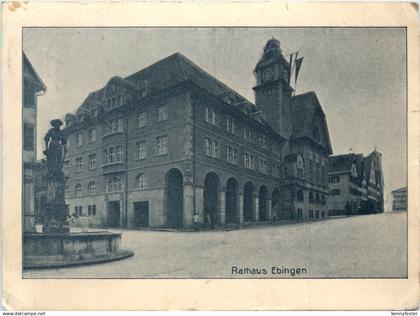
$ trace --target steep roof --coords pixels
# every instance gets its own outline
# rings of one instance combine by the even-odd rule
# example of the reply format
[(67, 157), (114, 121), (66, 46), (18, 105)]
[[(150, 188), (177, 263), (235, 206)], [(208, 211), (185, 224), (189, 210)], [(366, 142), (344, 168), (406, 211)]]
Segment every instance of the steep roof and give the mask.
[(330, 142), (327, 124), (324, 112), (320, 104), (315, 92), (311, 91), (306, 93), (294, 96), (292, 100), (291, 112), (293, 129), (292, 130), (292, 139), (307, 137), (316, 141), (313, 137), (312, 128), (314, 120), (317, 116), (322, 121), (323, 129), (320, 141), (317, 141), (323, 146), (332, 154), (332, 147)]
[[(328, 168), (329, 166), (329, 172), (333, 173), (334, 172), (351, 172), (351, 169), (354, 162), (356, 165), (357, 171), (359, 175), (360, 168), (362, 165), (362, 155), (360, 154), (348, 153), (350, 154), (335, 155), (337, 156), (330, 156), (328, 161), (329, 163)], [(359, 164), (359, 169), (358, 167)]]
[[(152, 90), (157, 91), (167, 89), (183, 83), (191, 82), (210, 93), (219, 96), (230, 94), (235, 96), (236, 104), (245, 104), (255, 111), (255, 105), (226, 85), (205, 71), (179, 52), (177, 52), (137, 72), (122, 79), (123, 81), (128, 82), (135, 86), (138, 82), (145, 81), (149, 82)], [(84, 107), (87, 101), (100, 100), (103, 94), (105, 87), (89, 94), (83, 103), (81, 107)]]
[(403, 192), (407, 192), (407, 187), (404, 187), (396, 189), (390, 192), (393, 194)]
[(23, 53), (23, 69), (24, 73), (27, 72), (29, 72), (33, 78), (39, 85), (39, 89), (37, 92), (42, 90), (42, 91), (46, 92), (47, 88), (33, 66), (24, 52)]

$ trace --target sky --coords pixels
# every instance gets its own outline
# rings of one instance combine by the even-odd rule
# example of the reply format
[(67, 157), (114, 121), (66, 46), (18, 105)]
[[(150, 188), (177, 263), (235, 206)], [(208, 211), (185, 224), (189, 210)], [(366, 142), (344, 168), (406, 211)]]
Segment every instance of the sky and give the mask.
[(253, 102), (255, 81), (253, 70), (262, 53), (266, 41), (273, 37), (279, 40), (284, 55), (298, 51), (304, 58), (296, 89), (296, 94), (315, 90), (325, 113), (334, 154), (341, 154), (350, 152), (368, 154), (376, 148), (383, 155), (386, 207), (390, 207), (391, 198), (390, 191), (406, 185), (406, 37), (404, 28), (25, 28), (23, 36), (23, 49), (47, 87), (46, 94), (38, 98), (38, 159), (42, 158), (43, 136), (49, 127), (49, 121), (54, 118), (64, 119), (65, 113), (74, 113), (89, 93), (103, 87), (111, 77), (118, 75), (124, 77), (176, 52), (180, 52), (202, 68)]

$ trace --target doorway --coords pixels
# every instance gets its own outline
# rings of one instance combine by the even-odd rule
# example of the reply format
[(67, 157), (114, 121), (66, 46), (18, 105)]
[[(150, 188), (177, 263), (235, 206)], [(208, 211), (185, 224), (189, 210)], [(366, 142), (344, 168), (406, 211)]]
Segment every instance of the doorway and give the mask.
[(118, 201), (111, 201), (107, 203), (107, 222), (109, 227), (114, 228), (120, 227), (120, 202)]
[(135, 202), (133, 203), (134, 207), (134, 225), (136, 228), (147, 227), (149, 226), (149, 202), (147, 201), (143, 201), (139, 202)]

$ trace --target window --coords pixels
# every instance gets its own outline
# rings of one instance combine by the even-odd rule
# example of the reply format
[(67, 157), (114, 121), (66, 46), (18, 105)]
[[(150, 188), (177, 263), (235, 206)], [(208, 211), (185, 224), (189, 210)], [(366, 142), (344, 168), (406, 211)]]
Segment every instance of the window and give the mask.
[(92, 205), (88, 205), (88, 216), (95, 216), (96, 214), (96, 205), (94, 204)]
[(82, 196), (82, 187), (80, 183), (78, 183), (77, 185), (76, 183), (75, 190), (75, 196), (78, 197)]
[(96, 129), (90, 129), (89, 132), (88, 138), (88, 142), (91, 143), (96, 141)]
[(27, 124), (25, 124), (24, 127), (24, 136), (23, 134), (24, 140), (24, 150), (32, 151), (34, 150), (35, 140), (35, 132), (34, 127)]
[(96, 194), (96, 185), (94, 181), (90, 181), (92, 182), (89, 182), (88, 187), (88, 195), (92, 195)]
[(70, 172), (70, 162), (68, 161), (64, 161), (63, 166), (63, 171), (65, 175), (68, 175)]
[(123, 120), (122, 118), (118, 118), (116, 121), (116, 132), (122, 132), (123, 130)]
[(209, 107), (206, 107), (205, 110), (205, 120), (209, 123), (215, 125), (216, 125), (216, 113), (214, 109)]
[(80, 133), (76, 135), (76, 145), (79, 146), (83, 145), (83, 135), (84, 134)]
[(96, 167), (96, 154), (90, 154), (89, 157), (89, 169), (95, 169)]
[(335, 196), (340, 195), (341, 193), (340, 189), (333, 189), (331, 190), (330, 191), (330, 195)]
[(259, 161), (259, 171), (265, 174), (269, 174), (268, 167), (268, 165), (267, 160), (260, 158)]
[(219, 142), (210, 138), (206, 137), (205, 139), (206, 153), (207, 156), (218, 159), (220, 157)]
[(105, 124), (104, 135), (107, 135), (119, 132), (123, 132), (123, 119), (121, 118), (117, 118), (119, 119), (113, 119), (105, 121), (104, 126)]
[(313, 218), (313, 210), (309, 210), (308, 212), (309, 214), (309, 218)]
[(76, 157), (76, 172), (82, 172), (83, 170), (83, 164), (82, 157), (78, 157), (77, 159)]
[(75, 206), (74, 209), (75, 212), (74, 212), (76, 216), (83, 216), (83, 211), (82, 206)]
[(296, 198), (297, 196), (297, 201), (304, 201), (304, 194), (302, 190), (298, 190), (297, 193)]
[(280, 166), (275, 164), (273, 166), (273, 176), (275, 177), (280, 178)]
[(111, 179), (110, 179), (107, 186), (107, 192), (111, 193), (114, 192), (118, 192), (122, 190), (122, 183), (120, 178), (119, 177), (115, 177)]
[(227, 162), (233, 164), (237, 165), (238, 163), (238, 149), (234, 148), (230, 146), (227, 146)]
[(114, 163), (115, 161), (115, 151), (114, 147), (110, 147), (112, 148), (108, 148), (109, 158), (109, 163)]
[(262, 134), (260, 134), (258, 139), (259, 141), (259, 146), (265, 149), (267, 148), (267, 146), (266, 135)]
[(141, 128), (146, 126), (147, 124), (147, 113), (145, 112), (139, 112), (137, 115), (137, 124), (136, 124), (138, 128)]
[(88, 216), (95, 216), (96, 214), (96, 205), (88, 205)]
[(245, 152), (244, 155), (244, 167), (248, 169), (254, 169), (254, 156), (251, 154), (247, 152)]
[(318, 184), (322, 183), (321, 182), (320, 166), (319, 163), (314, 164), (316, 165), (316, 183)]
[(227, 131), (233, 134), (237, 133), (236, 132), (236, 120), (230, 117), (227, 117), (226, 122), (227, 127)]
[(136, 188), (140, 189), (144, 189), (147, 188), (147, 179), (146, 175), (142, 174), (138, 174), (136, 178)]
[(93, 118), (98, 116), (98, 111), (96, 107), (95, 107), (91, 109), (91, 117)]
[(298, 217), (299, 219), (303, 219), (303, 210), (302, 209), (298, 209)]
[(70, 196), (70, 190), (68, 185), (66, 185), (64, 189), (65, 198), (69, 198)]
[(304, 164), (302, 156), (298, 155), (297, 158), (296, 166), (297, 172), (297, 177), (302, 179), (303, 177), (304, 179), (304, 171), (303, 173), (304, 168)]
[(79, 123), (81, 123), (85, 121), (85, 119), (84, 115), (79, 115), (77, 119)]
[(244, 139), (248, 141), (252, 141), (252, 136), (251, 129), (249, 127), (245, 127), (244, 130)]
[(310, 158), (309, 163), (309, 181), (313, 183), (314, 181), (315, 176), (314, 171), (314, 163)]
[(111, 147), (104, 149), (104, 165), (109, 164), (122, 162), (123, 158), (122, 146), (120, 144), (119, 146), (113, 147)]
[(156, 138), (157, 150), (157, 155), (162, 155), (167, 154), (168, 150), (168, 138), (165, 134), (165, 136), (158, 137)]
[(163, 105), (158, 107), (158, 122), (167, 120), (168, 118), (167, 110), (167, 106), (165, 105)]
[(273, 88), (266, 88), (264, 89), (263, 90), (263, 95), (269, 95), (273, 94), (274, 90)]
[(121, 146), (116, 146), (116, 149), (115, 162), (122, 162), (123, 158), (122, 146), (120, 145)]
[(148, 156), (147, 155), (146, 141), (136, 142), (136, 160), (144, 159)]
[(116, 96), (114, 96), (112, 97), (107, 99), (107, 107), (110, 111), (111, 110), (122, 105), (122, 95), (120, 94)]
[(339, 183), (340, 181), (340, 177), (338, 176), (331, 176), (330, 178), (329, 176), (328, 182), (331, 183)]

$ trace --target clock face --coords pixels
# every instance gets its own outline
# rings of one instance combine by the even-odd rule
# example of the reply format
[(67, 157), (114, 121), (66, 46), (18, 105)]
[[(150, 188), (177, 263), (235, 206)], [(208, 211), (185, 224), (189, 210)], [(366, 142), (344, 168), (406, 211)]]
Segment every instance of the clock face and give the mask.
[(263, 81), (267, 81), (272, 79), (273, 77), (273, 72), (271, 68), (267, 69), (265, 69), (262, 74)]

